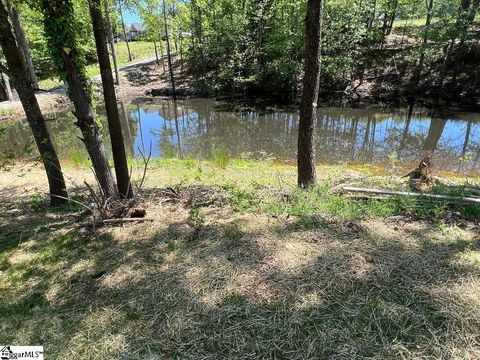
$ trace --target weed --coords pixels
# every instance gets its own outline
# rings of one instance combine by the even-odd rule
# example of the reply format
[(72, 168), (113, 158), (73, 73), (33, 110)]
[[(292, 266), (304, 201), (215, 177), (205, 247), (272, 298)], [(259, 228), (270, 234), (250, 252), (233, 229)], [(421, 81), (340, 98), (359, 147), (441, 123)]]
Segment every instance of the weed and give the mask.
[(88, 167), (90, 164), (90, 162), (88, 158), (83, 152), (75, 150), (72, 150), (70, 154), (70, 158), (75, 166), (78, 167)]
[(230, 223), (226, 225), (225, 225), (223, 229), (225, 237), (228, 241), (229, 244), (234, 246), (239, 244), (240, 241), (244, 235), (240, 227), (237, 223)]
[(230, 160), (229, 154), (227, 149), (224, 147), (217, 147), (212, 150), (211, 158), (211, 162), (212, 160), (213, 164), (225, 170)]
[(27, 203), (28, 207), (37, 212), (42, 210), (46, 208), (48, 204), (43, 196), (37, 193), (37, 194), (30, 195), (27, 200)]
[(204, 215), (200, 208), (198, 207), (192, 207), (189, 211), (189, 216), (187, 222), (193, 229), (193, 233), (191, 235), (191, 239), (194, 240), (198, 240), (200, 233), (204, 226)]
[(170, 239), (168, 240), (167, 249), (171, 252), (173, 252), (177, 250), (178, 248), (178, 241), (175, 239)]
[(260, 203), (260, 199), (258, 196), (258, 192), (253, 191), (253, 189), (243, 188), (239, 187), (236, 183), (228, 182), (224, 184), (223, 189), (227, 191), (230, 205), (237, 211), (244, 211), (253, 210), (258, 207)]
[(471, 204), (467, 204), (467, 205), (461, 207), (461, 212), (466, 216), (470, 218), (476, 219), (480, 219), (480, 206)]

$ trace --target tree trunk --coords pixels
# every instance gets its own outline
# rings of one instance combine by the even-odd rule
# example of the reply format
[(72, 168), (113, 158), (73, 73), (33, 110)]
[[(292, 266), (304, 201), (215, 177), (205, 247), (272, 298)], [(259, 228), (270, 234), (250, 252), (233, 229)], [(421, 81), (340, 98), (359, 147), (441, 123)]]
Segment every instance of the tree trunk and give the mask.
[[(201, 63), (202, 79), (204, 79), (206, 71), (205, 68), (205, 60), (203, 48), (203, 37), (202, 18), (202, 14), (201, 9), (196, 0), (192, 0), (192, 16), (195, 18), (191, 21), (194, 25), (195, 34), (198, 41), (199, 52)], [(196, 37), (192, 36), (192, 39)]]
[(7, 74), (6, 73), (2, 73), (3, 80), (8, 101), (14, 101), (13, 93), (11, 87), (9, 78)]
[(0, 102), (4, 101), (8, 101), (9, 100), (8, 98), (7, 91), (4, 80), (3, 78), (4, 74), (0, 72)]
[(167, 55), (169, 67), (170, 76), (171, 80), (173, 99), (176, 100), (176, 93), (174, 75), (171, 56), (170, 47), (170, 42), (168, 28), (166, 9), (165, 0), (163, 0), (163, 6), (164, 24), (166, 40), (167, 50)]
[(165, 62), (165, 58), (163, 53), (162, 38), (161, 34), (159, 34), (159, 46), (161, 57), (163, 69), (163, 74), (165, 74), (166, 70)]
[(391, 12), (389, 15), (390, 17), (387, 25), (386, 34), (387, 36), (390, 35), (392, 30), (394, 21), (397, 14), (398, 6), (398, 0), (395, 0), (393, 4), (393, 9), (392, 7)]
[[(462, 46), (466, 34), (468, 30), (475, 18), (476, 13), (480, 2), (479, 0), (474, 0), (473, 3), (469, 0), (462, 0), (460, 6), (458, 13), (459, 14), (455, 23), (453, 33), (450, 42), (442, 67), (439, 78), (439, 87), (443, 87), (445, 77), (450, 60), (457, 37), (460, 36)], [(455, 69), (459, 68), (458, 67), (458, 62), (462, 59), (458, 57), (456, 62), (455, 60)], [(459, 55), (462, 51), (461, 49)]]
[[(115, 71), (116, 83), (119, 87), (120, 85), (121, 79), (119, 69), (116, 53), (111, 22), (109, 8), (109, 7), (106, 1), (105, 4), (105, 15), (108, 38), (108, 41), (110, 45), (111, 53)], [(108, 53), (107, 51), (107, 55), (108, 57)]]
[(34, 66), (29, 47), (20, 19), (17, 9), (12, 7), (10, 10), (13, 28), (14, 28), (17, 40), (22, 50), (22, 51), (32, 83), (32, 87), (35, 89), (38, 89), (38, 81), (36, 75)]
[(125, 198), (133, 198), (133, 192), (130, 183), (130, 177), (126, 157), (119, 113), (118, 109), (112, 73), (108, 52), (105, 29), (101, 9), (101, 0), (89, 0), (90, 12), (96, 45), (101, 75), (105, 103), (112, 148), (117, 184), (120, 195)]
[(443, 64), (441, 70), (439, 78), (439, 87), (442, 88), (444, 83), (446, 72), (448, 66), (455, 42), (456, 36), (453, 36), (448, 47)]
[(367, 30), (369, 33), (372, 29), (375, 23), (376, 17), (377, 13), (376, 15), (377, 0), (373, 0), (372, 8), (372, 12), (371, 15), (367, 21)]
[(307, 13), (305, 21), (306, 33), (305, 56), (305, 73), (303, 81), (303, 91), (300, 106), (300, 116), (298, 134), (298, 153), (297, 157), (298, 173), (298, 185), (301, 187), (307, 187), (316, 184), (315, 153), (315, 143), (314, 139), (315, 123), (315, 116), (317, 105), (320, 81), (321, 59), (321, 42), (322, 28), (323, 0), (308, 0), (307, 5)]
[(121, 100), (120, 103), (122, 109), (124, 120), (124, 132), (126, 133), (127, 143), (130, 152), (130, 156), (133, 158), (135, 157), (134, 142), (134, 138), (133, 140), (132, 135), (130, 127), (129, 117), (123, 100)]
[(436, 118), (432, 117), (428, 132), (423, 148), (423, 150), (428, 151), (432, 153), (437, 149), (438, 143), (444, 130), (447, 120), (443, 119)]
[(404, 129), (402, 135), (399, 147), (399, 156), (401, 156), (402, 151), (405, 147), (410, 128), (411, 121), (413, 113), (414, 106), (414, 102), (411, 102), (409, 106), (408, 113)]
[(179, 53), (180, 57), (181, 71), (181, 76), (183, 76), (184, 70), (183, 50), (182, 38), (181, 36), (179, 39)]
[(458, 51), (454, 62), (454, 66), (452, 78), (452, 87), (456, 87), (457, 83), (457, 79), (463, 60), (465, 52), (465, 43), (467, 39), (468, 32), (468, 28), (471, 26), (475, 19), (476, 14), (480, 5), (480, 0), (474, 0), (470, 8), (468, 9), (466, 18), (462, 22), (463, 26), (461, 30), (460, 37), (460, 42)]
[(465, 138), (464, 143), (462, 149), (462, 154), (461, 152), (462, 157), (465, 157), (470, 138), (472, 124), (472, 120), (469, 120), (467, 126)]
[(121, 8), (119, 9), (121, 20), (123, 33), (124, 35), (124, 39), (126, 43), (126, 44), (129, 60), (130, 63), (132, 61), (132, 57), (131, 54), (128, 40), (125, 28), (125, 25), (123, 17), (123, 12)]
[(50, 45), (57, 51), (59, 57), (62, 61), (65, 74), (69, 89), (68, 93), (74, 105), (75, 109), (74, 114), (77, 119), (76, 125), (79, 127), (83, 135), (83, 140), (92, 162), (95, 173), (105, 199), (118, 199), (118, 192), (109, 164), (91, 103), (87, 80), (82, 60), (76, 47), (77, 42), (76, 35), (65, 20), (74, 17), (72, 0), (65, 0), (60, 4), (55, 0), (43, 0), (42, 4), (42, 8), (44, 15), (44, 24)]
[(428, 0), (427, 15), (423, 36), (422, 44), (420, 50), (420, 55), (419, 60), (414, 76), (412, 89), (415, 91), (417, 88), (420, 81), (421, 74), (423, 70), (426, 48), (428, 40), (428, 36), (430, 28), (431, 21), (433, 14), (433, 10), (434, 0)]
[(2, 2), (0, 0), (0, 45), (7, 62), (8, 68), (24, 109), (38, 149), (44, 166), (46, 171), (49, 184), (50, 202), (50, 206), (56, 206), (64, 204), (68, 196), (61, 166), (44, 119), (37, 101), (25, 59), (15, 40), (15, 37), (8, 21), (8, 14)]
[(157, 45), (155, 40), (153, 40), (154, 47), (156, 59), (156, 64), (159, 65), (159, 58), (158, 54)]

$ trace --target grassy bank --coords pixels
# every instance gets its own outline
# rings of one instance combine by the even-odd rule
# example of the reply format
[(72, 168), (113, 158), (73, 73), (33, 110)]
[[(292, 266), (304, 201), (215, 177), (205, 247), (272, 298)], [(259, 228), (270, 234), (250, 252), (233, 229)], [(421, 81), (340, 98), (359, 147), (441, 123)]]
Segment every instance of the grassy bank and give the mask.
[[(53, 211), (47, 208), (40, 191), (46, 187), (40, 169), (20, 164), (0, 177), (1, 214), (0, 221), (0, 282), (4, 296), (0, 297), (0, 337), (7, 343), (44, 344), (46, 356), (54, 359), (171, 358), (212, 359), (227, 358), (350, 359), (371, 358), (475, 358), (479, 357), (480, 255), (475, 246), (476, 228), (467, 220), (444, 216), (458, 210), (439, 204), (401, 203), (399, 199), (388, 201), (360, 201), (332, 195), (330, 189), (341, 182), (402, 189), (405, 183), (396, 177), (382, 175), (374, 168), (319, 167), (320, 185), (309, 191), (295, 190), (295, 168), (285, 165), (228, 160), (219, 157), (213, 163), (187, 160), (156, 160), (148, 171), (143, 197), (151, 223), (91, 230), (91, 217), (76, 207)], [(81, 185), (84, 179), (93, 183), (89, 169), (64, 164), (73, 195), (86, 202)], [(136, 184), (143, 173), (140, 164), (132, 163)]]
[[(134, 63), (143, 59), (155, 56), (155, 52), (153, 42), (139, 41), (131, 42), (130, 41), (129, 45), (132, 57), (132, 62), (129, 61), (128, 53), (126, 43), (122, 42), (115, 44), (115, 47), (117, 58), (118, 63), (120, 67), (126, 66), (130, 63)], [(54, 87), (59, 86), (58, 79), (45, 79), (40, 81), (40, 88), (45, 89), (49, 89)], [(87, 65), (86, 69), (88, 77), (93, 77), (99, 75), (100, 71), (98, 63), (94, 64)], [(158, 48), (159, 53), (160, 55), (160, 48)], [(113, 68), (113, 62), (112, 64), (112, 70)]]

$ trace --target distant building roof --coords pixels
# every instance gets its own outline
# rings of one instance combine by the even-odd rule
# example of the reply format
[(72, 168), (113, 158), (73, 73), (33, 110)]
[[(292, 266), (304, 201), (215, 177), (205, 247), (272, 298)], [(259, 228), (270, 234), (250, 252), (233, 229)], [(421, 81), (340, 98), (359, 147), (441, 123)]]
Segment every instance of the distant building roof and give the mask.
[(130, 31), (133, 32), (142, 32), (146, 31), (146, 27), (145, 24), (141, 23), (133, 23), (130, 27)]

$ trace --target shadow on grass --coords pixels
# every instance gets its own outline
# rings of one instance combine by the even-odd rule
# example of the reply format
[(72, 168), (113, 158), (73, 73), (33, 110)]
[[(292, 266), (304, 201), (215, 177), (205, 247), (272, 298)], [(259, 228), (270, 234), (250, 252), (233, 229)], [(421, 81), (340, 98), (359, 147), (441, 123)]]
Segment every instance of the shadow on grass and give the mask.
[[(28, 242), (17, 245), (10, 239), (0, 253), (5, 257), (2, 268), (7, 294), (1, 301), (0, 313), (3, 319), (0, 334), (5, 343), (42, 344), (50, 358), (66, 359), (157, 358), (228, 359), (276, 358), (295, 359), (342, 358), (400, 358), (472, 356), (478, 353), (478, 303), (468, 303), (468, 292), (474, 289), (480, 277), (478, 265), (460, 259), (471, 248), (471, 241), (461, 236), (444, 236), (430, 225), (406, 226), (397, 232), (362, 223), (346, 226), (329, 224), (317, 229), (304, 229), (262, 216), (247, 215), (240, 217), (230, 214), (214, 217), (214, 208), (200, 228), (194, 231), (183, 213), (166, 214), (162, 222), (101, 230), (98, 238), (63, 219), (27, 215), (20, 219), (9, 219), (9, 228), (29, 226)], [(455, 292), (455, 286), (464, 286), (467, 293)], [(0, 233), (0, 243), (9, 237)]]

